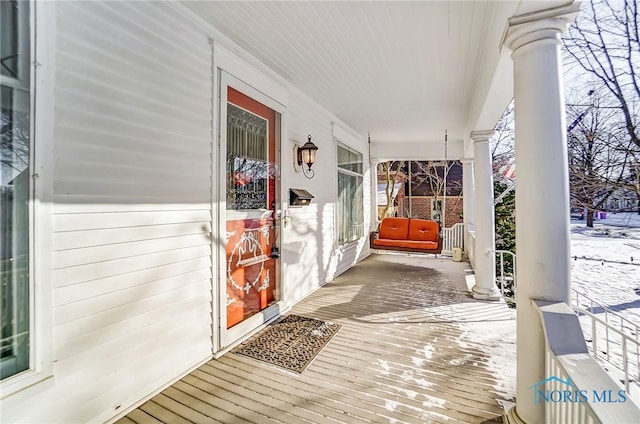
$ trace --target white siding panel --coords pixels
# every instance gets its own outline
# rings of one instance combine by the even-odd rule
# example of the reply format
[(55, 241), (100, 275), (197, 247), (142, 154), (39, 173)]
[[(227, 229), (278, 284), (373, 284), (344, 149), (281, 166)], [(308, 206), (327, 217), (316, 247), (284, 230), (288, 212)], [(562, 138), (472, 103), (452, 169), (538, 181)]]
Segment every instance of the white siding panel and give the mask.
[[(192, 107), (197, 107), (208, 100), (207, 93), (194, 90), (188, 98), (184, 97), (182, 90), (168, 90), (160, 84), (166, 83), (166, 77), (162, 78), (143, 69), (136, 69), (133, 64), (124, 61), (119, 57), (111, 55), (106, 51), (97, 49), (93, 46), (89, 45), (83, 40), (65, 39), (64, 44), (68, 45), (66, 51), (74, 51), (73, 55), (63, 52), (59, 52), (59, 67), (61, 71), (67, 69), (71, 76), (83, 80), (90, 81), (94, 84), (102, 85), (106, 79), (118, 84), (118, 89), (113, 92), (120, 93), (126, 93), (132, 96), (139, 96), (149, 102), (171, 108), (175, 113), (183, 114)], [(98, 65), (106, 60), (114, 62), (118, 65), (117, 72)], [(136, 79), (136, 74), (142, 72), (149, 77), (143, 81)], [(144, 98), (143, 93), (153, 93), (153, 99)], [(68, 78), (65, 73), (61, 72), (60, 78)], [(184, 90), (194, 89), (185, 84)]]
[(122, 299), (126, 298), (129, 302), (137, 307), (142, 307), (145, 300), (149, 298), (176, 290), (184, 291), (184, 289), (194, 283), (209, 284), (211, 277), (210, 269), (205, 268), (185, 274), (161, 279), (147, 284), (139, 285), (128, 289), (111, 292), (103, 295), (93, 297), (79, 302), (69, 303), (57, 307), (55, 311), (55, 320), (56, 324), (62, 324), (118, 307), (122, 304)]
[[(61, 64), (58, 68), (57, 83), (60, 88), (77, 91), (73, 94), (69, 93), (67, 99), (73, 107), (83, 110), (90, 110), (100, 113), (106, 111), (105, 115), (113, 115), (116, 111), (120, 114), (133, 114), (132, 119), (145, 121), (151, 118), (164, 119), (169, 126), (184, 123), (191, 123), (194, 129), (206, 128), (208, 117), (204, 116), (192, 115), (188, 113), (189, 108), (193, 107), (193, 102), (184, 99), (184, 103), (176, 102), (167, 102), (162, 95), (158, 96), (157, 92), (153, 92), (154, 98), (149, 98), (146, 90), (135, 90), (105, 82), (113, 79), (115, 84), (120, 81), (119, 74), (111, 78), (111, 74), (102, 75), (103, 80), (95, 80), (87, 76), (86, 69), (82, 69), (67, 71)], [(114, 103), (119, 106), (124, 103), (128, 107), (116, 109), (112, 108)], [(200, 93), (201, 104), (207, 104), (207, 99)], [(69, 67), (74, 67), (75, 63), (69, 63)], [(82, 106), (92, 106), (88, 108)]]
[[(127, 206), (128, 212), (142, 212), (175, 211), (206, 210), (208, 213), (212, 205), (208, 203), (204, 204), (192, 203), (181, 203), (177, 202), (167, 203), (146, 203), (142, 201), (138, 201)], [(88, 213), (106, 213), (121, 212), (122, 207), (120, 203), (78, 203), (71, 202), (67, 203), (58, 203), (55, 205), (56, 209), (56, 214), (61, 215), (67, 213), (77, 214)]]
[(56, 290), (54, 294), (54, 303), (59, 306), (122, 290), (134, 287), (142, 286), (150, 283), (159, 282), (158, 275), (168, 278), (179, 276), (186, 276), (192, 272), (198, 272), (203, 269), (210, 273), (211, 260), (207, 257), (199, 257), (194, 259), (167, 264), (121, 275), (117, 275), (101, 279), (92, 280), (78, 284), (61, 287)]
[[(10, 422), (98, 422), (108, 420), (212, 355), (212, 287), (219, 277), (213, 274), (212, 244), (219, 240), (214, 229), (213, 193), (219, 188), (217, 150), (213, 144), (212, 56), (208, 33), (175, 10), (181, 6), (169, 2), (57, 2), (53, 246), (53, 323), (54, 379), (32, 396), (14, 397), (21, 400), (3, 404), (3, 420)], [(282, 230), (283, 291), (289, 304), (302, 298), (367, 254), (365, 239), (345, 247), (337, 247), (335, 224), (337, 185), (336, 149), (332, 126), (339, 119), (294, 88), (289, 86), (289, 100), (283, 113), (282, 156), (282, 188), (307, 188), (315, 197), (310, 207), (289, 209), (290, 224)], [(304, 144), (309, 133), (319, 148), (314, 179), (306, 179), (291, 167), (293, 143)], [(365, 229), (369, 226), (370, 181), (364, 174)], [(364, 134), (352, 146), (363, 153), (366, 172), (369, 164)]]
[[(105, 361), (105, 369), (98, 370), (91, 366), (79, 370), (74, 364), (70, 364), (75, 373), (64, 374), (80, 377), (60, 381), (71, 389), (56, 401), (57, 407), (48, 421), (68, 422), (69, 411), (73, 410), (74, 422), (96, 422), (95, 411), (116, 409), (122, 401), (117, 394), (130, 391), (138, 379), (147, 380), (160, 376), (167, 381), (174, 377), (166, 366), (166, 359), (182, 348), (180, 344), (187, 344), (197, 352), (197, 348), (207, 337), (206, 333), (193, 331), (188, 325), (180, 325), (168, 330), (159, 326), (146, 328), (138, 334), (118, 341), (131, 347), (123, 352), (114, 352), (112, 357)], [(105, 370), (116, 372), (126, 367), (136, 369), (135, 373), (115, 381)], [(158, 336), (153, 343), (145, 342), (140, 343), (141, 338), (147, 339), (144, 335), (152, 331), (156, 332)], [(192, 314), (183, 316), (185, 322), (192, 322), (205, 311), (197, 310)], [(182, 359), (197, 363), (198, 359), (196, 354), (186, 351)], [(91, 381), (90, 385), (82, 386), (84, 381)], [(103, 354), (98, 350), (94, 350), (93, 355)], [(139, 393), (138, 398), (147, 394)]]
[[(59, 27), (70, 28), (70, 32), (60, 31), (60, 35), (85, 40), (90, 44), (113, 52), (129, 61), (143, 65), (154, 65), (162, 71), (161, 75), (171, 71), (171, 76), (184, 75), (183, 83), (199, 83), (208, 76), (209, 69), (195, 66), (189, 67), (201, 60), (203, 52), (208, 53), (208, 44), (195, 45), (179, 44), (172, 42), (174, 32), (172, 22), (165, 22), (165, 26), (157, 29), (165, 33), (161, 37), (143, 27), (140, 22), (130, 21), (125, 23), (121, 17), (133, 10), (125, 3), (116, 6), (103, 2), (66, 2), (59, 9)], [(189, 75), (185, 70), (193, 67), (194, 73)], [(103, 41), (100, 45), (97, 40)], [(147, 4), (146, 9), (151, 10)]]
[[(176, 144), (176, 136), (166, 137), (166, 134), (158, 134), (149, 147), (153, 147), (155, 153), (152, 157), (142, 149), (131, 150), (131, 144), (137, 140), (136, 136), (127, 138), (107, 132), (98, 132), (95, 126), (91, 129), (69, 128), (58, 126), (58, 135), (66, 141), (60, 144), (57, 150), (61, 158), (73, 154), (80, 164), (98, 165), (109, 166), (103, 163), (104, 157), (117, 157), (119, 170), (125, 171), (129, 168), (143, 169), (153, 173), (157, 177), (159, 172), (167, 178), (178, 178), (192, 174), (208, 171), (210, 165), (208, 159), (202, 157), (202, 150), (208, 148), (207, 144), (186, 143)], [(78, 171), (72, 168), (65, 168), (58, 171), (63, 177)], [(89, 136), (95, 144), (87, 145), (85, 141)], [(113, 173), (113, 169), (106, 168)]]
[[(206, 128), (199, 130), (190, 125), (190, 121), (184, 121), (169, 113), (163, 115), (162, 111), (156, 110), (145, 110), (130, 99), (124, 97), (119, 100), (113, 96), (106, 99), (104, 93), (96, 92), (91, 95), (80, 92), (74, 92), (63, 87), (56, 93), (59, 94), (57, 104), (73, 113), (91, 110), (91, 114), (98, 115), (105, 118), (120, 121), (127, 121), (159, 130), (172, 132), (181, 138), (183, 136), (197, 138), (203, 134), (208, 135)], [(127, 99), (131, 103), (124, 103)]]
[[(211, 214), (210, 210), (191, 210), (185, 211), (179, 210), (139, 211), (129, 210), (129, 208), (120, 206), (119, 210), (110, 211), (106, 213), (82, 213), (76, 214), (68, 213), (72, 211), (72, 205), (65, 205), (65, 214), (57, 214), (54, 218), (54, 231), (57, 232), (91, 230), (99, 229), (124, 228), (143, 226), (160, 225), (180, 223), (189, 223), (210, 222), (211, 218)], [(104, 219), (108, 216), (108, 220)]]
[[(94, 348), (102, 344), (111, 342), (111, 338), (104, 335), (116, 336), (139, 333), (141, 327), (160, 324), (164, 324), (165, 330), (173, 326), (173, 322), (169, 326), (161, 310), (172, 303), (179, 304), (190, 298), (200, 301), (200, 295), (208, 299), (202, 292), (206, 287), (206, 282), (199, 282), (187, 286), (182, 286), (174, 290), (149, 297), (67, 322), (66, 312), (73, 317), (74, 311), (68, 309), (60, 312), (56, 311), (54, 319), (56, 323), (55, 336), (60, 338), (64, 337), (67, 342), (63, 345), (58, 346), (55, 350), (56, 357), (68, 359), (82, 351)], [(177, 318), (175, 312), (171, 318), (172, 321)], [(147, 335), (137, 341), (149, 339)], [(151, 333), (158, 335), (163, 331)]]
[[(181, 321), (168, 328), (161, 320), (156, 320), (157, 328), (152, 325), (138, 328), (138, 332), (125, 334), (107, 335), (119, 343), (105, 343), (79, 353), (70, 358), (60, 361), (56, 365), (56, 371), (63, 379), (74, 377), (74, 372), (82, 370), (83, 373), (94, 372), (100, 373), (100, 369), (94, 369), (95, 355), (105, 357), (103, 364), (107, 366), (131, 359), (130, 354), (132, 350), (142, 349), (141, 354), (148, 354), (151, 349), (161, 350), (166, 349), (166, 344), (153, 345), (159, 338), (171, 333), (171, 338), (180, 341), (187, 337), (191, 338), (190, 343), (194, 345), (202, 344), (202, 340), (193, 339), (194, 336), (201, 337), (205, 333), (205, 338), (209, 336), (208, 332), (200, 333), (201, 328), (192, 329), (186, 334), (179, 334), (185, 331), (184, 325), (193, 327), (190, 322), (189, 316), (203, 314), (202, 303), (198, 298), (191, 298), (186, 301), (164, 308), (161, 313), (169, 313), (173, 315), (181, 313)], [(143, 335), (151, 331), (159, 331), (163, 333), (152, 340)]]
[(96, 263), (54, 270), (53, 275), (53, 280), (56, 287), (61, 287), (116, 275), (121, 275), (149, 268), (158, 267), (170, 263), (183, 261), (200, 257), (207, 257), (211, 254), (211, 250), (210, 246), (198, 246), (141, 255), (119, 259), (98, 262)]
[[(155, 146), (158, 154), (177, 154), (180, 160), (186, 151), (194, 155), (205, 141), (178, 131), (173, 128), (164, 128), (146, 125), (140, 122), (120, 120), (95, 114), (90, 111), (76, 110), (58, 110), (56, 116), (56, 136), (66, 137), (64, 131), (77, 130), (89, 130), (98, 141), (97, 145), (109, 148), (128, 150), (135, 154)], [(60, 143), (69, 144), (72, 137), (62, 139)], [(90, 134), (82, 134), (75, 138), (86, 139)], [(132, 142), (137, 143), (136, 149), (132, 149)], [(118, 132), (114, 133), (111, 128), (118, 127)], [(197, 157), (191, 156), (185, 159), (197, 159)]]
[[(310, 206), (289, 208), (290, 225), (284, 230), (285, 245), (283, 251), (283, 259), (286, 263), (285, 280), (287, 287), (287, 293), (291, 295), (290, 302), (297, 301), (319, 286), (332, 279), (369, 253), (364, 247), (368, 233), (358, 242), (340, 248), (337, 243), (335, 202), (337, 198), (337, 149), (333, 135), (333, 123), (338, 121), (336, 117), (299, 92), (295, 90), (290, 97), (288, 124), (288, 135), (284, 138), (283, 163), (289, 163), (294, 159), (288, 155), (294, 143), (302, 144), (306, 141), (308, 133), (312, 135), (312, 140), (319, 148), (316, 162), (313, 167), (315, 175), (310, 181), (286, 166), (289, 187), (305, 188), (315, 196)], [(370, 185), (367, 173), (363, 177), (364, 210), (364, 227), (369, 229), (370, 213)], [(361, 135), (351, 147), (363, 153), (364, 172), (368, 172), (369, 163), (366, 136)]]
[(61, 250), (54, 252), (53, 259), (53, 265), (54, 269), (59, 269), (91, 264), (106, 261), (139, 256), (152, 253), (156, 253), (200, 246), (205, 246), (206, 250), (210, 248), (210, 238), (205, 235), (202, 234), (198, 235), (190, 235), (164, 238), (146, 241), (141, 241), (113, 244), (75, 249)]
[[(174, 377), (173, 371), (165, 365), (167, 358), (172, 356), (173, 352), (184, 347), (174, 339), (171, 344), (165, 344), (166, 348), (147, 349), (150, 354), (130, 362), (131, 367), (136, 369), (136, 373), (128, 378), (119, 380), (112, 384), (108, 380), (97, 381), (86, 391), (80, 392), (72, 399), (65, 400), (64, 408), (56, 411), (56, 415), (60, 422), (66, 422), (68, 414), (65, 409), (75, 408), (73, 415), (79, 417), (79, 422), (89, 422), (94, 415), (96, 410), (106, 410), (118, 411), (121, 407), (126, 407), (118, 393), (127, 393), (137, 386), (136, 380), (140, 379), (146, 381), (160, 376), (163, 381), (171, 381)], [(140, 391), (132, 397), (139, 399), (148, 396), (148, 392)], [(186, 361), (195, 357), (189, 350), (181, 360)], [(103, 414), (102, 420), (93, 418), (93, 422), (105, 421), (111, 416)], [(86, 402), (77, 405), (77, 399)], [(194, 367), (202, 361), (193, 362)], [(183, 333), (187, 331), (187, 328), (182, 328)], [(189, 346), (193, 348), (198, 346), (191, 344)], [(190, 343), (189, 338), (183, 342)], [(159, 343), (164, 342), (160, 339)]]
[(199, 32), (175, 11), (176, 6), (163, 2), (57, 2), (56, 39), (53, 269), (54, 303), (53, 318), (54, 383), (36, 391), (32, 397), (3, 404), (3, 422), (103, 422), (211, 356), (212, 294), (212, 171), (215, 158), (213, 149), (211, 51), (207, 34)]
[(211, 223), (184, 223), (136, 227), (124, 232), (118, 228), (102, 229), (79, 231), (59, 232), (54, 235), (54, 242), (58, 249), (62, 250), (104, 245), (118, 243), (122, 243), (163, 238), (200, 234), (207, 235), (211, 232)]

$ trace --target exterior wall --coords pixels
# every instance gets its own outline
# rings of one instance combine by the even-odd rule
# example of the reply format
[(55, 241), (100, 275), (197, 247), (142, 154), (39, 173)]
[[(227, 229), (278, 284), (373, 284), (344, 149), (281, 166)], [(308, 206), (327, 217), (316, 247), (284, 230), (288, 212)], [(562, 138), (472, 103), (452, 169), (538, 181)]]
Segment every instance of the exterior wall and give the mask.
[(173, 16), (170, 8), (139, 3), (58, 2), (56, 6), (55, 138), (52, 275), (53, 285), (53, 383), (44, 383), (2, 401), (3, 422), (79, 422), (102, 421), (211, 356), (211, 150), (211, 98), (210, 49), (207, 38)]
[[(213, 142), (214, 126), (211, 40), (217, 31), (189, 18), (181, 5), (157, 2), (56, 2), (56, 34), (39, 34), (42, 38), (55, 37), (55, 122), (52, 274), (53, 282), (53, 378), (1, 400), (2, 422), (106, 422), (210, 358), (216, 333), (215, 317), (218, 277), (216, 258), (218, 235), (213, 223), (217, 221), (217, 150)], [(370, 225), (371, 186), (365, 137), (335, 130), (336, 118), (295, 89), (286, 85), (290, 99), (283, 116), (282, 155), (282, 196), (288, 200), (288, 188), (306, 188), (316, 197), (309, 207), (288, 209), (289, 225), (282, 231), (283, 291), (289, 306), (369, 254), (365, 236)], [(336, 133), (347, 144), (364, 153), (364, 203), (365, 235), (360, 241), (340, 248), (335, 241), (335, 200), (337, 196)], [(312, 181), (295, 172), (291, 165), (293, 144), (304, 142), (309, 132), (320, 149)], [(249, 74), (272, 79), (254, 68)]]
[[(312, 102), (309, 98), (294, 90), (290, 96), (288, 108), (291, 112), (288, 121), (288, 135), (283, 138), (283, 189), (288, 197), (288, 188), (304, 188), (315, 196), (310, 205), (303, 207), (290, 207), (287, 212), (291, 222), (284, 228), (283, 269), (285, 289), (289, 294), (289, 304), (297, 301), (313, 290), (346, 270), (369, 253), (367, 236), (369, 231), (371, 211), (371, 182), (368, 152), (366, 146), (366, 137), (345, 134), (337, 124), (331, 124), (337, 120), (331, 114)], [(342, 246), (337, 245), (336, 205), (337, 193), (337, 144), (334, 135), (339, 135), (341, 142), (363, 154), (364, 237), (358, 241)], [(313, 167), (315, 174), (314, 178), (308, 180), (300, 173), (295, 173), (292, 166), (294, 142), (300, 145), (306, 142), (308, 133), (313, 136), (313, 142), (319, 147), (316, 163)]]

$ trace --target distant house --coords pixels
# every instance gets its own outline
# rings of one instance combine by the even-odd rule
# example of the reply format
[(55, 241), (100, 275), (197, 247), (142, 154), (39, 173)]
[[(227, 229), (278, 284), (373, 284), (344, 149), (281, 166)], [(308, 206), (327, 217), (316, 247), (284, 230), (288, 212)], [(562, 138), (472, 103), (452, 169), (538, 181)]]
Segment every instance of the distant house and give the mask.
[[(448, 227), (454, 224), (463, 222), (462, 214), (463, 210), (463, 175), (462, 164), (457, 161), (411, 161), (405, 165), (406, 172), (408, 176), (404, 187), (405, 195), (399, 205), (399, 215), (410, 217), (433, 220), (444, 223)], [(446, 220), (442, 219), (443, 210), (446, 216)]]
[(603, 210), (617, 212), (633, 212), (640, 211), (640, 194), (628, 189), (619, 189), (607, 199), (606, 203), (602, 208)]

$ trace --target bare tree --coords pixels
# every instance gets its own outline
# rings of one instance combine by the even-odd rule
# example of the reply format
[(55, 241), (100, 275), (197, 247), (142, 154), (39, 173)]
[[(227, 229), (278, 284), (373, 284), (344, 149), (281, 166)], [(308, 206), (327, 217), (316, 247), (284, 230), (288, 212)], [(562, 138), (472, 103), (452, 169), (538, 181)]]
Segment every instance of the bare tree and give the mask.
[(395, 186), (399, 179), (402, 179), (400, 175), (401, 171), (404, 166), (405, 161), (387, 161), (379, 163), (379, 171), (384, 176), (386, 185), (385, 188), (386, 204), (381, 214), (380, 218), (390, 216), (393, 211), (393, 206), (397, 193)]
[(634, 154), (633, 157), (630, 174), (628, 180), (628, 185), (633, 193), (635, 193), (637, 201), (637, 211), (640, 215), (640, 154)]
[(19, 173), (27, 168), (29, 164), (29, 157), (30, 153), (29, 146), (29, 117), (27, 113), (14, 113), (14, 111), (7, 109), (2, 109), (0, 116), (0, 162), (3, 169), (7, 169), (11, 168)]
[(502, 173), (514, 163), (515, 157), (515, 150), (514, 111), (514, 102), (512, 101), (506, 109), (495, 127), (495, 133), (492, 139), (492, 160), (494, 175), (494, 179), (502, 179)]
[(587, 226), (593, 227), (594, 212), (602, 208), (613, 193), (624, 187), (630, 175), (634, 154), (634, 144), (627, 139), (627, 133), (616, 124), (616, 117), (619, 113), (619, 109), (615, 108), (600, 107), (600, 97), (596, 96), (592, 105), (586, 111), (583, 105), (569, 106), (567, 112), (568, 117), (574, 121), (568, 133), (568, 148), (571, 196), (573, 205), (587, 210)]
[[(416, 187), (422, 187), (423, 195), (433, 197), (435, 211), (442, 227), (446, 227), (447, 218), (446, 213), (451, 210), (454, 210), (459, 205), (462, 188), (461, 181), (457, 180), (453, 181), (448, 177), (452, 169), (458, 161), (415, 161), (416, 167), (416, 172), (412, 171), (410, 177), (412, 181), (412, 185)], [(445, 196), (450, 196), (445, 202)]]
[(611, 101), (620, 109), (622, 116), (622, 126), (628, 135), (629, 140), (640, 149), (640, 135), (638, 129), (638, 112), (640, 96), (640, 83), (637, 78), (640, 71), (640, 41), (638, 23), (639, 17), (638, 2), (634, 0), (592, 0), (584, 3), (582, 10), (563, 39), (565, 51), (569, 58), (569, 65), (577, 65), (577, 69), (586, 71), (587, 76), (592, 78), (608, 91)]

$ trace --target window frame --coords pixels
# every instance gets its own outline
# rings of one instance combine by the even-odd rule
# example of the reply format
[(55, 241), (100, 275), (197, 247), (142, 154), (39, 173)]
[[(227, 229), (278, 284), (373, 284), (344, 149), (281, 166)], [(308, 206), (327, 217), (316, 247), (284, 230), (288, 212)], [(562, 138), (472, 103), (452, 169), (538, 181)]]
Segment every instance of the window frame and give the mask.
[[(431, 206), (430, 219), (434, 221), (439, 223), (441, 226), (442, 220), (442, 216), (444, 213), (443, 209), (444, 205), (443, 199), (442, 198), (438, 198), (432, 197), (431, 200)], [(433, 212), (438, 213), (438, 202), (440, 205), (440, 210), (439, 212), (440, 216), (435, 217)]]
[[(269, 125), (269, 120), (229, 101), (227, 101), (227, 119), (229, 119), (229, 105), (264, 122), (266, 132), (263, 143), (264, 152), (265, 156), (264, 161), (264, 166), (266, 170), (264, 194), (265, 196), (264, 205), (259, 205), (263, 207), (245, 208), (229, 208), (229, 191), (231, 190), (228, 179), (229, 179), (228, 170), (227, 171), (227, 188), (226, 209), (227, 211), (237, 212), (250, 211), (258, 209), (270, 209), (268, 198), (275, 193), (271, 193), (268, 181), (269, 179), (269, 161), (268, 152), (269, 140), (268, 135), (270, 130)], [(229, 148), (228, 145), (226, 151), (228, 156), (229, 152)], [(261, 159), (263, 158), (250, 158), (252, 160)], [(227, 131), (227, 140), (228, 138), (228, 129)]]
[(53, 173), (55, 62), (55, 19), (56, 5), (52, 2), (38, 2), (31, 0), (28, 13), (30, 55), (28, 63), (30, 70), (30, 161), (29, 238), (29, 312), (30, 318), (29, 369), (0, 381), (0, 399), (4, 400), (17, 393), (24, 393), (38, 390), (41, 383), (53, 377), (53, 284), (52, 280), (53, 214)]
[[(358, 150), (341, 141), (340, 139), (336, 138), (336, 146), (335, 150), (336, 158), (336, 181), (337, 199), (338, 199), (336, 211), (336, 242), (337, 246), (346, 246), (357, 242), (364, 237), (364, 227), (365, 223), (364, 210), (364, 154)], [(342, 240), (339, 204), (340, 193), (339, 184), (339, 174), (342, 174), (354, 177), (360, 178), (360, 191), (361, 213), (359, 217), (360, 221), (359, 224), (361, 228), (361, 234), (350, 240)], [(340, 167), (338, 148), (342, 148), (359, 156), (361, 173)]]

